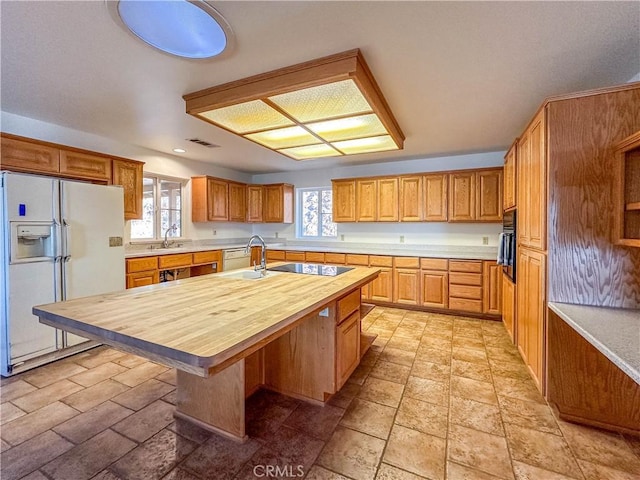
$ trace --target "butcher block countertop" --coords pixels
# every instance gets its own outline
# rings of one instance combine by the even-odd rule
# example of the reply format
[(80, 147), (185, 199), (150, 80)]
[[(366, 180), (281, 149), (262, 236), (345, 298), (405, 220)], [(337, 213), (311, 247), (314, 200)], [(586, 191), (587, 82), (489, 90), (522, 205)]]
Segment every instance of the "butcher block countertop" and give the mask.
[(248, 355), (294, 327), (297, 321), (376, 278), (379, 272), (377, 268), (355, 267), (350, 271), (334, 277), (275, 272), (269, 272), (267, 277), (255, 280), (229, 278), (222, 274), (208, 275), (33, 307), (33, 312), (45, 324), (99, 341), (197, 375), (207, 376)]

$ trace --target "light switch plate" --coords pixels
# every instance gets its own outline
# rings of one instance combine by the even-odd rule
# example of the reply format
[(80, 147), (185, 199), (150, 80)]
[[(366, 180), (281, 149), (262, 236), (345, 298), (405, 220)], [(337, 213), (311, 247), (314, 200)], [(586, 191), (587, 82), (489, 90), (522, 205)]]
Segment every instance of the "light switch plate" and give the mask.
[(118, 247), (123, 246), (123, 238), (119, 236), (115, 236), (117, 237), (109, 237), (109, 247)]

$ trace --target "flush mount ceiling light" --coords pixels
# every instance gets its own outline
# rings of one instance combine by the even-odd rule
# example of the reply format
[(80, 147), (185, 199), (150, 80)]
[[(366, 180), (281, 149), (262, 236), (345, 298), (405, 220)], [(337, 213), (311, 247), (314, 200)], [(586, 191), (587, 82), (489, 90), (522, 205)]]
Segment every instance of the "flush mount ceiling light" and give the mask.
[(403, 149), (404, 135), (391, 112), (360, 51), (357, 49), (299, 64), (184, 95), (187, 113), (296, 160), (301, 160)]
[(112, 17), (120, 24), (136, 36), (153, 47), (169, 54), (190, 59), (205, 59), (220, 55), (229, 45), (233, 37), (231, 29), (227, 22), (213, 7), (203, 0), (144, 0), (121, 0), (116, 2), (107, 0), (106, 3)]

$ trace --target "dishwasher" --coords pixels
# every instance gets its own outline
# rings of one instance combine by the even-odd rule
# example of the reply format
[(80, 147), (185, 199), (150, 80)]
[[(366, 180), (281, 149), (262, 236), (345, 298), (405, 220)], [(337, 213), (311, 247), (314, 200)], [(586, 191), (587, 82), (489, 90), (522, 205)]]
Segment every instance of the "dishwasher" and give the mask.
[(235, 249), (231, 249), (223, 250), (223, 267), (222, 271), (227, 271), (236, 269), (245, 268), (250, 266), (251, 251), (245, 253), (245, 248), (239, 248)]

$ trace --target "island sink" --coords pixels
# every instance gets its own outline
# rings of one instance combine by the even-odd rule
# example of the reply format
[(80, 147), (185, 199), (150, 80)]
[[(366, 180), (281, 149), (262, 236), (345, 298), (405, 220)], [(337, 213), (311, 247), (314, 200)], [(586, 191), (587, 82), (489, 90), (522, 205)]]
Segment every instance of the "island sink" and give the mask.
[(302, 274), (326, 276), (337, 276), (354, 269), (352, 267), (348, 267), (329, 265), (298, 263), (290, 263), (288, 264), (280, 265), (273, 267), (267, 268), (268, 271), (283, 272)]

